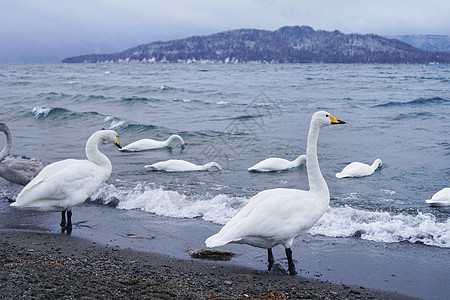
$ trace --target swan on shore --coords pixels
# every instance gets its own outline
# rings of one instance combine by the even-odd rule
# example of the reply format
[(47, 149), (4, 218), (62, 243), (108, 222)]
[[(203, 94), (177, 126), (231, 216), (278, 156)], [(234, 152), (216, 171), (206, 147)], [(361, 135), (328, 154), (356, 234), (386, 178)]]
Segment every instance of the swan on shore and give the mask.
[(365, 164), (360, 162), (353, 162), (347, 165), (341, 172), (336, 174), (337, 179), (338, 178), (353, 177), (361, 177), (368, 176), (373, 174), (375, 170), (382, 166), (382, 162), (381, 159), (376, 159), (373, 163), (372, 165)]
[(433, 206), (450, 206), (450, 188), (443, 188), (443, 189), (434, 194), (431, 199), (425, 200), (426, 202), (427, 203)]
[[(71, 216), (73, 207), (82, 203), (89, 197), (109, 178), (112, 171), (112, 165), (108, 157), (100, 152), (98, 148), (98, 143), (102, 140), (112, 143), (120, 148), (117, 132), (111, 130), (100, 130), (91, 135), (86, 144), (85, 149), (87, 160), (68, 159), (55, 162), (47, 166), (29, 183), (24, 187), (17, 197), (16, 201), (10, 205), (22, 209), (45, 211), (61, 211), (61, 227), (69, 232), (72, 228)], [(67, 210), (67, 223), (65, 216)]]
[(289, 169), (297, 167), (306, 162), (306, 155), (301, 155), (292, 161), (286, 160), (288, 159), (278, 158), (274, 157), (265, 159), (266, 160), (261, 161), (248, 169), (249, 172), (265, 172), (280, 171)]
[(23, 158), (16, 158), (4, 159), (9, 153), (12, 146), (12, 137), (10, 131), (8, 127), (5, 123), (0, 123), (0, 131), (4, 132), (6, 136), (6, 143), (4, 147), (0, 153), (0, 176), (9, 181), (17, 184), (24, 185), (28, 184), (44, 167), (41, 160), (37, 160), (33, 158), (29, 159)]
[(292, 259), (292, 245), (295, 238), (309, 230), (323, 215), (329, 205), (330, 196), (327, 184), (320, 170), (317, 153), (317, 144), (319, 132), (322, 127), (335, 124), (346, 124), (322, 110), (313, 114), (311, 119), (307, 142), (306, 163), (309, 184), (310, 190), (304, 190), (279, 188), (262, 191), (251, 198), (246, 206), (239, 211), (218, 233), (208, 238), (205, 242), (207, 247), (216, 247), (231, 243), (245, 244), (268, 249), (268, 270), (272, 269), (274, 262), (272, 248), (280, 244), (284, 246), (288, 264), (289, 275), (296, 275), (295, 265)]
[(217, 162), (212, 162), (202, 165), (197, 165), (187, 161), (170, 159), (172, 160), (162, 161), (151, 165), (147, 165), (144, 167), (148, 170), (156, 171), (177, 172), (202, 171), (212, 171), (213, 169), (222, 170), (221, 166)]
[(126, 152), (133, 152), (158, 149), (164, 148), (171, 147), (173, 142), (177, 140), (182, 146), (186, 144), (185, 143), (181, 136), (177, 135), (171, 135), (167, 140), (163, 141), (159, 141), (151, 139), (142, 139), (131, 143), (121, 148), (120, 150)]

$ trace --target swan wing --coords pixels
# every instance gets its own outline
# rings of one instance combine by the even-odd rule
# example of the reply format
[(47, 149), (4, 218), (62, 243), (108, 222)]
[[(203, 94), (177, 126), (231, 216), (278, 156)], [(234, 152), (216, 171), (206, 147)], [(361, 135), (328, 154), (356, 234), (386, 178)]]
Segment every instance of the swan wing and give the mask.
[(161, 148), (165, 147), (165, 142), (158, 141), (150, 139), (143, 139), (136, 141), (125, 146), (120, 149), (122, 151), (128, 151), (132, 152), (139, 151), (155, 149)]
[(346, 166), (341, 172), (336, 174), (336, 177), (340, 178), (349, 177), (359, 177), (371, 175), (374, 171), (369, 165), (363, 163), (357, 162), (353, 162)]
[(287, 169), (294, 167), (294, 164), (290, 161), (285, 159), (279, 158), (268, 158), (260, 162), (249, 168), (248, 167), (248, 171), (259, 172), (264, 172), (279, 171)]
[(166, 161), (158, 162), (154, 164), (144, 167), (146, 168), (154, 170), (158, 170), (162, 171), (173, 172), (194, 171), (199, 170), (199, 166), (190, 162), (182, 160), (168, 160)]
[(278, 244), (283, 244), (287, 243), (300, 234), (310, 229), (320, 218), (323, 214), (326, 208), (321, 207), (314, 194), (308, 191), (297, 190), (293, 189), (274, 189), (261, 192), (254, 196), (244, 208), (235, 215), (217, 234), (212, 236), (206, 240), (207, 247), (214, 247), (224, 245), (228, 243), (244, 243), (263, 248), (270, 248)]
[(71, 159), (57, 162), (46, 167), (20, 192), (15, 203), (11, 204), (14, 206), (29, 208), (34, 208), (44, 210), (59, 210), (79, 204), (85, 201), (109, 176), (97, 165), (87, 160), (78, 160)]

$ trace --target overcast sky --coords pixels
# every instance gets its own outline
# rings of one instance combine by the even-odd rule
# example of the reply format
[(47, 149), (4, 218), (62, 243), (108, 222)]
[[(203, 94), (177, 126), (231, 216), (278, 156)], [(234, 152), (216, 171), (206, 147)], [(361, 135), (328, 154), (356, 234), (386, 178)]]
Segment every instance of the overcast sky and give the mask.
[(205, 35), (230, 29), (247, 28), (274, 30), (286, 25), (308, 25), (317, 30), (339, 30), (345, 33), (374, 33), (380, 35), (423, 34), (435, 34), (450, 35), (450, 1), (446, 0), (299, 0), (223, 0), (219, 1), (207, 0), (62, 0), (0, 0), (0, 62), (60, 62), (64, 57), (85, 54), (118, 52), (138, 45), (160, 40), (168, 40), (182, 38), (194, 35)]

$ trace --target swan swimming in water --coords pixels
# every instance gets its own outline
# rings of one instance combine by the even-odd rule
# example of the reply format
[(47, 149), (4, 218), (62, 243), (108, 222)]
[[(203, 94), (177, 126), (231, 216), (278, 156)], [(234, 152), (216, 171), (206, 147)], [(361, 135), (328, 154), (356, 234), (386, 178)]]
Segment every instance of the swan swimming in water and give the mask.
[[(110, 161), (107, 156), (101, 153), (98, 148), (99, 141), (104, 140), (108, 142), (113, 143), (120, 148), (117, 132), (111, 130), (100, 130), (91, 135), (86, 144), (85, 149), (87, 160), (68, 159), (55, 162), (47, 166), (29, 183), (24, 187), (17, 197), (16, 201), (10, 205), (22, 209), (26, 209), (42, 211), (61, 211), (61, 227), (69, 232), (72, 228), (71, 216), (73, 207), (82, 203), (89, 197), (109, 178), (112, 171), (112, 166)], [(64, 215), (67, 210), (67, 223)]]
[(125, 146), (120, 149), (121, 151), (134, 152), (148, 150), (159, 149), (163, 148), (170, 147), (173, 141), (177, 140), (181, 143), (182, 147), (185, 143), (183, 139), (178, 135), (171, 135), (167, 140), (163, 141), (158, 141), (151, 139), (142, 139), (129, 144)]
[(10, 131), (8, 127), (5, 123), (0, 123), (0, 131), (4, 132), (6, 136), (6, 144), (0, 153), (0, 176), (9, 181), (18, 184), (25, 185), (31, 181), (44, 167), (41, 160), (20, 158), (4, 159), (9, 153), (12, 145), (12, 139)]
[(450, 206), (450, 188), (443, 188), (443, 189), (434, 194), (431, 199), (426, 200), (426, 204), (427, 203), (434, 206)]
[(211, 171), (215, 168), (220, 171), (222, 170), (221, 166), (216, 162), (212, 162), (202, 165), (197, 165), (193, 163), (187, 161), (181, 160), (172, 160), (174, 159), (160, 162), (150, 165), (146, 165), (145, 168), (149, 170), (158, 171), (177, 172), (200, 171)]
[(265, 172), (280, 171), (289, 169), (294, 168), (299, 166), (306, 161), (306, 155), (300, 155), (296, 160), (290, 161), (285, 159), (273, 157), (274, 158), (268, 158), (260, 162), (249, 168), (248, 167), (248, 171), (255, 172)]
[(306, 155), (306, 162), (309, 185), (310, 189), (307, 191), (303, 190), (279, 188), (262, 191), (251, 198), (246, 206), (239, 211), (218, 233), (208, 238), (205, 242), (207, 247), (216, 247), (231, 243), (247, 244), (257, 247), (268, 249), (268, 271), (272, 268), (274, 261), (272, 248), (280, 244), (284, 246), (291, 276), (296, 274), (295, 266), (292, 257), (291, 247), (295, 238), (309, 230), (322, 216), (328, 207), (330, 198), (328, 187), (319, 167), (317, 152), (317, 142), (320, 129), (325, 126), (337, 124), (346, 124), (322, 110), (313, 114), (311, 121), (308, 135)]
[(337, 179), (338, 178), (353, 177), (361, 177), (368, 176), (374, 173), (375, 170), (382, 166), (382, 162), (381, 159), (376, 159), (371, 166), (360, 162), (353, 162), (347, 165), (341, 172), (336, 174)]

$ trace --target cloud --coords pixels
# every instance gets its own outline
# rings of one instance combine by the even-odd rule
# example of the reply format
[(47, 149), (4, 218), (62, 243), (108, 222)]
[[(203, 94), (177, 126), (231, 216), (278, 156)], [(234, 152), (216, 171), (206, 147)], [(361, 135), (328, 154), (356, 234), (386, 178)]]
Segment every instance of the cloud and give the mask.
[(434, 0), (424, 1), (415, 0), (343, 1), (321, 0), (310, 1), (266, 0), (240, 0), (218, 1), (194, 0), (190, 1), (172, 0), (156, 0), (152, 1), (140, 0), (117, 1), (103, 0), (3, 0), (0, 12), (0, 62), (28, 62), (32, 61), (57, 62), (67, 56), (89, 53), (109, 53), (157, 40), (167, 40), (195, 35), (203, 35), (225, 30), (241, 28), (253, 28), (273, 30), (286, 25), (309, 25), (316, 29), (329, 30), (337, 29), (346, 33), (374, 33), (382, 35), (401, 34), (450, 34), (450, 2)]

